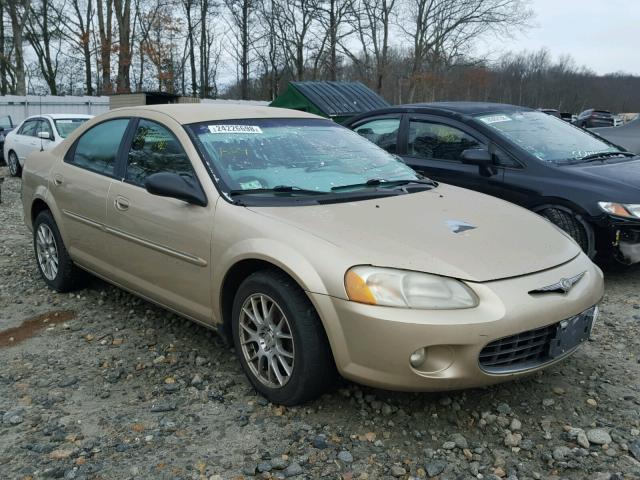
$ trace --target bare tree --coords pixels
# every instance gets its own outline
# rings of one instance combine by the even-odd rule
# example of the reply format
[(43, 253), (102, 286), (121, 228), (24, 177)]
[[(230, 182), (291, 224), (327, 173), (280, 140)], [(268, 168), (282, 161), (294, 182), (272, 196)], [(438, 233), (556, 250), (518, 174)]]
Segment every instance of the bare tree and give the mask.
[(7, 77), (9, 76), (10, 70), (9, 53), (7, 49), (5, 27), (4, 21), (5, 9), (5, 4), (4, 0), (0, 0), (0, 95), (6, 95), (9, 90), (9, 85)]
[(217, 97), (218, 93), (217, 78), (218, 71), (221, 55), (221, 44), (219, 40), (214, 50), (214, 44), (217, 34), (215, 27), (215, 20), (217, 20), (219, 15), (219, 4), (212, 0), (200, 0), (200, 30), (199, 53), (200, 75), (200, 94), (201, 98)]
[(100, 38), (100, 65), (102, 73), (102, 86), (99, 93), (111, 93), (113, 90), (111, 75), (111, 56), (113, 37), (113, 0), (96, 0), (98, 21)]
[[(322, 43), (328, 50), (328, 57), (326, 61), (326, 66), (328, 73), (328, 79), (333, 81), (337, 80), (338, 72), (338, 48), (339, 44), (343, 39), (351, 34), (353, 29), (345, 32), (341, 30), (345, 25), (349, 26), (353, 23), (351, 17), (354, 11), (353, 4), (353, 0), (324, 0), (319, 4), (320, 20), (324, 30), (324, 38)], [(323, 53), (322, 49), (319, 54)]]
[(249, 80), (250, 58), (250, 51), (253, 46), (254, 39), (250, 32), (251, 27), (255, 23), (254, 19), (257, 1), (255, 0), (224, 0), (229, 13), (232, 25), (235, 30), (234, 34), (239, 47), (233, 52), (238, 61), (240, 72), (240, 91), (241, 99), (249, 99)]
[(191, 89), (192, 95), (197, 96), (198, 88), (198, 77), (196, 67), (195, 42), (195, 31), (197, 23), (193, 16), (196, 6), (196, 0), (182, 0), (182, 4), (186, 14), (187, 24), (187, 47), (191, 78)]
[(61, 51), (61, 44), (62, 34), (61, 30), (62, 18), (60, 12), (51, 0), (37, 0), (30, 5), (29, 14), (25, 23), (25, 28), (26, 38), (35, 52), (41, 73), (52, 95), (57, 95), (57, 78), (58, 62)]
[(516, 26), (523, 26), (532, 14), (526, 6), (527, 0), (405, 0), (411, 22), (399, 24), (401, 28), (413, 43), (413, 59), (411, 72), (409, 101), (413, 101), (417, 85), (427, 63), (436, 64), (440, 61), (452, 58), (452, 54), (457, 53), (474, 39), (490, 31), (504, 32)]
[(273, 2), (272, 12), (274, 21), (274, 31), (287, 63), (293, 71), (294, 78), (299, 81), (303, 80), (305, 75), (307, 55), (314, 50), (313, 39), (313, 27), (317, 25), (320, 13), (319, 6), (319, 0), (278, 0)]
[(127, 93), (131, 92), (130, 83), (131, 51), (131, 0), (113, 0), (114, 12), (118, 28), (118, 61), (117, 84), (116, 89), (118, 93)]
[(30, 10), (30, 0), (9, 0), (8, 5), (8, 10), (11, 23), (14, 56), (15, 62), (15, 93), (18, 95), (26, 95), (25, 66), (23, 42), (23, 32)]
[[(392, 17), (395, 13), (397, 0), (361, 0), (354, 6), (355, 11), (352, 17), (355, 22), (354, 29), (360, 41), (362, 49), (362, 57), (367, 69), (373, 57), (376, 92), (381, 93), (388, 71), (390, 31)], [(342, 48), (356, 64), (360, 58), (355, 54), (350, 53), (350, 48)]]
[[(72, 13), (63, 16), (62, 20), (67, 27), (64, 33), (65, 37), (69, 40), (73, 47), (78, 49), (82, 52), (84, 64), (85, 84), (86, 94), (92, 96), (94, 92), (92, 77), (92, 37), (91, 33), (95, 14), (93, 4), (93, 0), (82, 0), (71, 0)], [(101, 0), (97, 1), (101, 4)]]

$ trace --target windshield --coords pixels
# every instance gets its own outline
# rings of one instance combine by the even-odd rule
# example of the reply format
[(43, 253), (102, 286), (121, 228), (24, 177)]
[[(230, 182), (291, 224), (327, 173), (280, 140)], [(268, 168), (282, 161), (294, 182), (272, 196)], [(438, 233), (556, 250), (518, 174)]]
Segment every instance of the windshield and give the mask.
[(261, 193), (274, 195), (286, 191), (299, 195), (325, 193), (335, 193), (340, 187), (351, 186), (343, 190), (379, 188), (385, 182), (404, 180), (418, 180), (416, 173), (395, 157), (355, 133), (328, 120), (304, 119), (255, 119), (206, 122), (188, 126), (207, 162), (226, 190), (239, 194)]
[(54, 123), (60, 137), (65, 138), (72, 132), (81, 125), (89, 119), (87, 118), (67, 118), (65, 119), (55, 119)]
[(619, 152), (617, 148), (557, 118), (538, 111), (522, 111), (517, 112), (486, 114), (478, 115), (476, 119), (535, 156), (540, 160), (559, 163), (573, 163), (593, 154)]

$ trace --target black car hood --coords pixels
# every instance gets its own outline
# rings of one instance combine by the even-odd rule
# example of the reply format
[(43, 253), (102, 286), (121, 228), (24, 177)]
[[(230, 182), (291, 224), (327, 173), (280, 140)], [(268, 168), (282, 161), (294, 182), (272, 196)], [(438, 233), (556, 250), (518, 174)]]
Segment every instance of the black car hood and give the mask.
[(570, 166), (574, 173), (578, 173), (588, 178), (591, 177), (593, 181), (594, 192), (599, 191), (601, 186), (608, 190), (615, 189), (617, 197), (607, 200), (631, 203), (631, 202), (640, 203), (640, 156), (636, 158), (622, 161), (610, 160), (592, 162)]

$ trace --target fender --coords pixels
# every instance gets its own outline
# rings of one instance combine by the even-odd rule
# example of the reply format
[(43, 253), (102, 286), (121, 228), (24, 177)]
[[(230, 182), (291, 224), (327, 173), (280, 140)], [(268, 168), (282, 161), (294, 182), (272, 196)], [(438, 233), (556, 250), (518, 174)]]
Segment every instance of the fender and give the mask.
[(222, 314), (221, 301), (222, 287), (228, 273), (234, 265), (244, 260), (260, 260), (270, 263), (284, 271), (294, 279), (302, 289), (308, 292), (325, 295), (329, 295), (328, 289), (316, 269), (305, 256), (290, 246), (280, 241), (266, 238), (257, 238), (253, 239), (247, 239), (232, 245), (218, 257), (214, 263), (212, 287), (213, 310), (216, 314), (215, 323), (222, 322)]

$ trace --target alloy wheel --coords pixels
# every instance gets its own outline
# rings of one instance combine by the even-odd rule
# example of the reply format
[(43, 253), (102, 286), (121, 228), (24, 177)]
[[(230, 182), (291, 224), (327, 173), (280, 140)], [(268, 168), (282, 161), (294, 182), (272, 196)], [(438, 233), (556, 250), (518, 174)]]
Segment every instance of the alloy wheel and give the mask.
[(39, 266), (43, 274), (48, 281), (54, 281), (58, 273), (59, 257), (55, 238), (52, 231), (49, 226), (43, 223), (38, 226), (36, 233), (36, 253)]
[(253, 375), (263, 384), (271, 388), (281, 388), (290, 380), (294, 367), (295, 352), (291, 327), (282, 309), (271, 297), (260, 293), (256, 293), (249, 296), (242, 305), (239, 321), (239, 336), (242, 353)]

